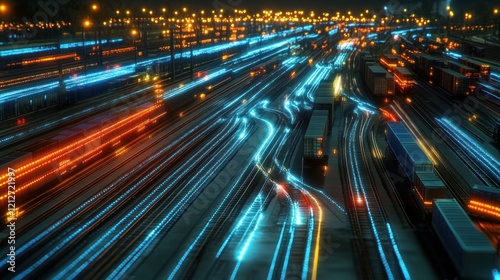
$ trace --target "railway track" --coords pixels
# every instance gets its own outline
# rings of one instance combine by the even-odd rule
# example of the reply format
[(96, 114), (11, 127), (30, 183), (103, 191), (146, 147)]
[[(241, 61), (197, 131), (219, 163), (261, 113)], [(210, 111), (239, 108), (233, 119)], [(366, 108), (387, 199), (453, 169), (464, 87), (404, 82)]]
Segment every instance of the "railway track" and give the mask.
[[(344, 200), (349, 210), (348, 212), (353, 233), (353, 244), (355, 248), (356, 258), (359, 262), (359, 269), (358, 272), (361, 279), (374, 279), (375, 271), (379, 276), (382, 272), (379, 267), (374, 269), (371, 264), (371, 256), (374, 254), (369, 254), (369, 250), (367, 245), (364, 241), (364, 237), (361, 225), (358, 223), (359, 219), (359, 214), (357, 209), (356, 196), (351, 187), (350, 187), (354, 182), (348, 169), (349, 168), (346, 162), (351, 159), (348, 154), (349, 152), (347, 146), (352, 139), (350, 135), (353, 134), (348, 132), (353, 129), (352, 120), (350, 122), (346, 119), (339, 132), (339, 140), (340, 146), (344, 147), (343, 150), (340, 154), (340, 175), (343, 188)], [(379, 263), (378, 258), (375, 263)]]
[[(268, 152), (261, 151), (266, 155), (262, 161), (262, 167), (260, 168), (250, 163), (252, 158), (246, 159), (250, 161), (241, 173), (242, 175), (231, 184), (234, 186), (225, 196), (221, 203), (217, 206), (217, 210), (211, 216), (198, 236), (191, 244), (188, 250), (183, 254), (181, 259), (170, 275), (168, 279), (192, 279), (207, 245), (215, 243), (222, 246), (215, 261), (208, 270), (207, 274), (212, 275), (222, 273), (228, 278), (233, 276), (237, 273), (239, 266), (239, 261), (232, 258), (232, 261), (225, 258), (220, 258), (220, 254), (235, 254), (237, 248), (237, 244), (241, 244), (243, 238), (247, 232), (243, 230), (231, 232), (231, 231), (232, 225), (236, 220), (243, 203), (252, 197), (251, 193), (256, 193), (255, 186), (260, 186), (259, 194), (265, 197), (261, 203), (264, 207), (274, 191), (268, 187), (270, 183), (260, 175), (267, 167), (275, 164), (274, 157), (277, 153), (282, 151), (283, 146), (280, 141), (276, 141), (271, 147), (267, 148)], [(280, 247), (276, 263), (281, 263), (285, 262), (285, 257)], [(282, 124), (286, 114), (279, 114), (273, 110), (269, 110), (269, 112), (276, 113)], [(226, 274), (230, 272), (226, 269), (233, 266), (235, 267), (232, 275)], [(282, 244), (289, 242), (288, 236), (283, 238)], [(278, 269), (273, 272), (271, 274), (275, 273), (279, 274)], [(281, 137), (287, 137), (284, 133)], [(225, 235), (230, 232), (229, 237)], [(253, 226), (252, 222), (249, 227)]]
[[(358, 254), (363, 254), (365, 259), (361, 258), (362, 262), (368, 261), (369, 267), (365, 267), (364, 270), (371, 273), (367, 275), (368, 279), (408, 279), (410, 278), (404, 262), (401, 257), (391, 231), (387, 216), (380, 200), (375, 180), (372, 173), (370, 161), (368, 157), (371, 153), (365, 150), (366, 148), (365, 138), (367, 134), (366, 128), (370, 127), (371, 120), (370, 116), (366, 118), (362, 115), (354, 115), (346, 127), (350, 129), (347, 140), (349, 138), (343, 153), (349, 165), (347, 173), (347, 180), (346, 193), (349, 194), (347, 200), (351, 210), (351, 223), (356, 236), (363, 245), (357, 245), (358, 249)], [(358, 148), (356, 143), (360, 143)]]
[[(465, 202), (468, 198), (468, 189), (463, 184), (456, 176), (457, 173), (453, 172), (448, 166), (445, 158), (439, 156), (438, 160), (441, 159), (438, 164), (435, 168), (436, 173), (445, 181), (447, 186), (453, 186), (450, 188), (448, 188), (454, 195), (465, 206)], [(413, 111), (420, 117), (429, 128), (434, 129), (435, 125), (433, 119), (429, 117), (418, 108), (419, 107), (418, 102), (412, 102), (412, 104), (417, 104), (416, 107), (412, 106)], [(408, 122), (410, 118), (408, 115), (404, 114), (402, 110), (401, 110), (400, 114), (403, 118), (404, 122)], [(460, 179), (465, 180), (464, 177)], [(399, 112), (396, 109), (395, 112)], [(417, 129), (414, 126), (413, 129)]]
[[(225, 127), (205, 145), (206, 149), (200, 149), (197, 153), (193, 154), (187, 162), (178, 168), (155, 188), (150, 190), (147, 196), (139, 200), (147, 205), (141, 207), (141, 203), (129, 207), (122, 210), (124, 217), (118, 216), (119, 220), (108, 222), (109, 226), (121, 228), (118, 235), (110, 235), (103, 239), (102, 237), (92, 243), (92, 251), (86, 254), (92, 256), (99, 256), (105, 253), (105, 257), (101, 257), (93, 263), (84, 265), (91, 270), (81, 272), (79, 268), (77, 271), (93, 277), (104, 278), (109, 272), (115, 270), (108, 277), (120, 276), (120, 270), (113, 267), (117, 263), (123, 264), (118, 266), (126, 271), (122, 265), (133, 262), (147, 246), (144, 242), (153, 239), (153, 233), (160, 232), (168, 232), (172, 226), (180, 217), (185, 210), (200, 193), (206, 185), (204, 181), (211, 177), (214, 172), (218, 171), (225, 161), (218, 158), (227, 159), (239, 143), (230, 139), (236, 130)], [(75, 263), (70, 267), (78, 267), (82, 262)], [(181, 170), (196, 170), (196, 172), (181, 172)], [(59, 274), (62, 278), (66, 277), (64, 271)], [(112, 242), (110, 246), (106, 245)]]
[[(179, 138), (166, 148), (162, 150), (164, 150), (168, 148), (172, 148), (176, 143), (180, 145), (178, 151), (182, 151), (183, 141), (189, 136), (193, 136), (194, 134), (194, 139), (201, 137), (204, 134), (198, 133), (197, 135), (197, 130), (192, 130), (182, 137)], [(57, 223), (57, 229), (63, 225), (67, 225), (70, 221), (77, 220), (82, 220), (80, 215), (75, 215), (78, 213), (74, 210), (70, 215), (63, 219), (64, 222)], [(80, 211), (87, 208), (82, 208), (84, 204), (86, 207), (90, 204), (96, 203), (97, 197), (95, 197), (88, 201), (75, 210)], [(214, 115), (206, 119), (200, 124), (205, 125), (211, 121), (216, 119), (215, 116), (217, 115)], [(136, 168), (130, 172), (120, 179), (122, 181), (133, 173), (138, 171), (140, 169)], [(37, 238), (30, 241), (29, 246), (34, 246), (35, 243), (43, 239), (43, 237)], [(101, 196), (106, 194), (105, 189), (97, 194), (101, 199)], [(208, 110), (206, 108), (205, 111), (201, 112), (192, 118), (199, 117)], [(18, 250), (19, 255), (25, 251), (22, 248)], [(222, 97), (218, 101), (219, 104), (224, 101)], [(141, 151), (144, 151), (153, 146), (150, 145)], [(49, 232), (44, 232), (43, 236), (47, 236)], [(50, 228), (55, 231), (54, 225)], [(166, 138), (165, 134), (162, 138), (162, 139)], [(81, 215), (86, 213), (83, 211)], [(204, 126), (198, 126), (199, 128)], [(157, 143), (162, 140), (158, 140)], [(186, 122), (186, 124), (190, 122)], [(108, 190), (110, 189), (108, 186)]]
[[(447, 141), (443, 139), (450, 148), (475, 175), (484, 183), (489, 184), (493, 184), (493, 182), (489, 175), (472, 159), (470, 155), (463, 151), (461, 147), (458, 143)], [(448, 169), (447, 165), (443, 163), (436, 168), (441, 174), (446, 175), (448, 186), (453, 186), (452, 191), (456, 196), (456, 197), (462, 201), (466, 201), (468, 198), (468, 187), (464, 186), (456, 180), (452, 174), (454, 173), (443, 169)], [(432, 129), (440, 126), (433, 117), (434, 113), (433, 109), (428, 107), (429, 104), (421, 104), (419, 100), (416, 100), (411, 107), (418, 116)], [(445, 168), (440, 168), (443, 164)]]

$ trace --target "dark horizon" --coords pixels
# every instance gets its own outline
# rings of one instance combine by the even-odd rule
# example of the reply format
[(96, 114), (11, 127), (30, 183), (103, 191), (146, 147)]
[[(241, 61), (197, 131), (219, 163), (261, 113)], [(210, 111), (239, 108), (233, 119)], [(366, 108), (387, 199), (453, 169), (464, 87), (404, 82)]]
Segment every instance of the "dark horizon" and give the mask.
[[(152, 0), (148, 1), (140, 2), (129, 0), (119, 0), (111, 2), (103, 0), (47, 0), (43, 1), (33, 0), (26, 1), (4, 0), (0, 3), (6, 5), (7, 9), (0, 14), (1, 20), (10, 21), (22, 21), (24, 16), (29, 20), (39, 11), (44, 10), (39, 3), (44, 3), (50, 7), (51, 3), (56, 3), (58, 6), (57, 12), (53, 13), (52, 20), (56, 19), (60, 17), (65, 20), (75, 17), (79, 18), (84, 14), (90, 13), (91, 5), (95, 4), (99, 5), (106, 14), (113, 15), (116, 10), (122, 10), (139, 11), (143, 8), (159, 13), (162, 8), (166, 8), (169, 13), (175, 11), (181, 12), (185, 6), (188, 10), (189, 15), (192, 11), (198, 11), (203, 10), (207, 11), (223, 9), (227, 11), (236, 9), (241, 10), (246, 10), (250, 13), (258, 13), (264, 10), (283, 11), (303, 10), (307, 16), (312, 10), (316, 13), (325, 12), (331, 13), (352, 11), (355, 14), (363, 13), (368, 9), (372, 13), (378, 13), (383, 12), (384, 5), (391, 5), (394, 7), (400, 5), (403, 7), (420, 1), (403, 0), (387, 1), (353, 0), (338, 0), (334, 1), (316, 0), (310, 0), (306, 2), (299, 0), (281, 0), (271, 1), (257, 0), (253, 1), (247, 0), (217, 0), (203, 1), (199, 0), (171, 1)], [(464, 0), (451, 0), (451, 9), (458, 12), (463, 9), (471, 11), (480, 11), (489, 9), (495, 6), (496, 2), (492, 0), (478, 0), (473, 2)], [(65, 11), (62, 13), (58, 12), (61, 10)]]

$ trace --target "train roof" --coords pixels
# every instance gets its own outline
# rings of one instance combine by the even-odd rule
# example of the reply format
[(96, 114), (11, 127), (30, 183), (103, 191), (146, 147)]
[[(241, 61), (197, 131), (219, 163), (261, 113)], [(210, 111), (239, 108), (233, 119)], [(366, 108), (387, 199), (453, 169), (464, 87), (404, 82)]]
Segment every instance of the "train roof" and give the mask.
[(426, 163), (432, 165), (432, 163), (427, 156), (422, 150), (418, 144), (416, 143), (404, 143), (404, 145), (403, 146), (407, 153), (411, 158), (414, 163), (419, 163), (417, 164)]
[(473, 68), (464, 64), (460, 63), (455, 61), (449, 60), (449, 63), (452, 64), (453, 64), (467, 70), (471, 71), (475, 71), (477, 70)]
[(465, 79), (468, 78), (464, 75), (460, 73), (455, 71), (448, 68), (441, 68), (443, 72), (446, 72), (458, 78), (463, 78)]
[(404, 67), (396, 67), (396, 72), (406, 76), (411, 76), (412, 74), (410, 70), (408, 68)]
[(469, 57), (461, 57), (462, 60), (470, 62), (475, 64), (480, 65), (483, 67), (491, 67), (491, 65), (487, 63), (482, 62)]
[(307, 138), (323, 138), (326, 124), (327, 124), (328, 114), (328, 110), (314, 110), (312, 115), (308, 126), (304, 137)]
[(388, 73), (387, 70), (385, 70), (382, 66), (378, 65), (372, 65), (374, 66), (369, 66), (370, 71), (374, 73), (381, 73), (385, 74)]
[(476, 191), (488, 192), (494, 194), (500, 195), (500, 190), (499, 188), (483, 185), (474, 185), (472, 189)]
[(445, 187), (444, 183), (436, 173), (427, 171), (415, 171), (415, 175), (417, 176), (424, 186), (433, 188), (438, 188)]
[(457, 238), (460, 243), (460, 246), (466, 251), (494, 251), (494, 250), (490, 242), (484, 234), (478, 230), (462, 208), (456, 201), (455, 199), (436, 199), (434, 202), (434, 206), (441, 214), (451, 230)]

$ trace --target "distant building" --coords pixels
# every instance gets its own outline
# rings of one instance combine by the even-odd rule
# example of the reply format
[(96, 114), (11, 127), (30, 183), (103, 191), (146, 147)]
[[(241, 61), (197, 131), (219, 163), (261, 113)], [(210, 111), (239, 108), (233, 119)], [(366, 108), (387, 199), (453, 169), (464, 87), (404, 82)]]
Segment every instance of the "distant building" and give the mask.
[[(395, 15), (404, 13), (406, 8), (406, 13), (411, 14), (413, 13), (422, 7), (422, 1), (418, 1), (406, 0), (397, 1), (391, 0), (384, 7), (384, 9), (388, 15)], [(436, 15), (447, 16), (448, 12), (447, 7), (450, 7), (451, 3), (451, 0), (432, 0), (432, 13)]]
[(448, 9), (446, 8), (450, 7), (451, 3), (451, 0), (437, 0), (434, 2), (433, 9), (433, 13), (440, 16), (447, 17), (448, 15)]

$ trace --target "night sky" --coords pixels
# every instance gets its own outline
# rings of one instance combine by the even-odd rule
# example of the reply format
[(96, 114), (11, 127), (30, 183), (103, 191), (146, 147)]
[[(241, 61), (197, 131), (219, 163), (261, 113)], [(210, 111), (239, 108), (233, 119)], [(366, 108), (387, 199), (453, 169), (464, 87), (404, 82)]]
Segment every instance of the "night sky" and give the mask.
[[(117, 10), (125, 10), (127, 9), (139, 11), (143, 8), (159, 11), (163, 8), (167, 8), (170, 11), (181, 11), (183, 7), (187, 7), (190, 11), (203, 9), (207, 11), (223, 9), (225, 10), (244, 9), (252, 13), (259, 12), (265, 9), (279, 10), (284, 11), (291, 11), (295, 9), (302, 9), (307, 13), (312, 10), (317, 12), (322, 11), (327, 11), (333, 13), (338, 11), (343, 12), (349, 10), (357, 14), (368, 9), (372, 12), (378, 13), (383, 9), (384, 5), (391, 3), (401, 3), (403, 7), (408, 3), (414, 3), (420, 1), (410, 0), (166, 0), (144, 0), (140, 1), (134, 0), (23, 0), (0, 0), (0, 3), (8, 5), (10, 7), (8, 12), (0, 16), (9, 20), (18, 20), (25, 16), (26, 18), (31, 19), (32, 15), (41, 10), (39, 2), (44, 3), (57, 2), (64, 3), (59, 11), (64, 11), (61, 13), (57, 13), (57, 17), (63, 15), (68, 19), (72, 17), (78, 17), (84, 14), (90, 13), (89, 8), (93, 3), (97, 4), (108, 14), (113, 14)], [(452, 10), (459, 11), (463, 8), (470, 9), (476, 5), (476, 10), (487, 9), (500, 5), (498, 0), (452, 0)]]
[[(139, 3), (146, 6), (165, 6), (165, 3), (169, 3), (167, 7), (170, 6), (178, 10), (185, 6), (200, 9), (212, 10), (218, 7), (222, 7), (226, 6), (238, 9), (245, 9), (255, 11), (260, 11), (265, 9), (280, 10), (290, 10), (297, 9), (334, 12), (339, 11), (345, 11), (350, 10), (360, 12), (366, 9), (377, 11), (383, 9), (383, 6), (389, 3), (411, 3), (420, 2), (413, 0), (333, 0), (189, 0), (177, 1), (145, 0)], [(452, 0), (452, 7), (457, 9), (483, 3), (487, 5), (498, 3), (498, 0)], [(121, 0), (127, 2), (135, 3), (130, 0)]]

